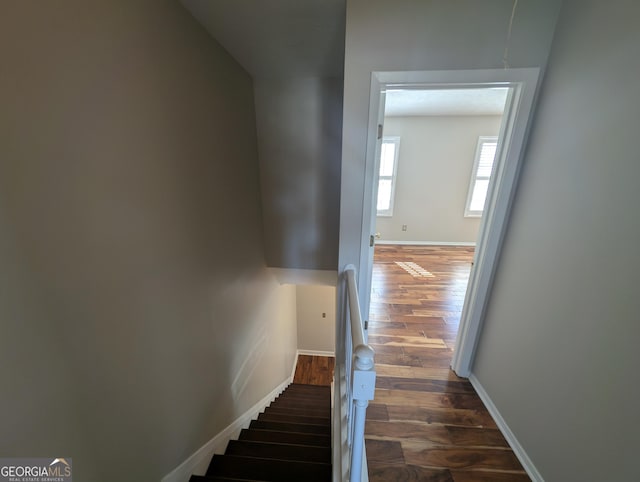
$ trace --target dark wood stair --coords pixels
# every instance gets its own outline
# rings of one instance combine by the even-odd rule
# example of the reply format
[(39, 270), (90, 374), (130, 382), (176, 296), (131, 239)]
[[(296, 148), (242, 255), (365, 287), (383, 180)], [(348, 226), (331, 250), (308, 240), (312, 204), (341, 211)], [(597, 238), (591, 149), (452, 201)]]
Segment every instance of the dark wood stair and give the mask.
[(239, 481), (250, 482), (328, 482), (332, 479), (331, 460), (330, 386), (291, 384), (282, 394), (240, 433), (239, 439), (230, 441), (224, 455), (214, 455), (205, 476), (191, 476), (190, 482)]

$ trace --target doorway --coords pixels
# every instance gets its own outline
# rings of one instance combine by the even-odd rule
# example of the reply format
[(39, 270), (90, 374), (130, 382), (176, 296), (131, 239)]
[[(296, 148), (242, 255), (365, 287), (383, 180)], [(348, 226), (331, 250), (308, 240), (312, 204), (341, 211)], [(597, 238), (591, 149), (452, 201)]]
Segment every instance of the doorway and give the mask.
[[(465, 377), (469, 376), (493, 275), (497, 264), (502, 237), (518, 175), (522, 148), (526, 136), (528, 121), (532, 108), (539, 69), (514, 69), (500, 71), (376, 72), (372, 75), (370, 102), (369, 137), (367, 149), (365, 192), (363, 219), (363, 248), (361, 252), (360, 279), (364, 281), (362, 290), (363, 304), (368, 318), (372, 274), (376, 218), (378, 211), (378, 188), (382, 189), (385, 196), (394, 190), (386, 178), (380, 179), (380, 161), (384, 146), (384, 117), (387, 95), (398, 92), (442, 92), (444, 96), (455, 97), (451, 94), (498, 91), (504, 92), (504, 111), (495, 146), (495, 155), (490, 180), (472, 176), (469, 186), (469, 196), (466, 200), (465, 214), (469, 212), (470, 205), (485, 204), (479, 225), (473, 267), (470, 274), (451, 366), (458, 375)], [(474, 186), (484, 186), (484, 194), (473, 199)], [(480, 140), (477, 149), (482, 149)], [(382, 165), (384, 172), (390, 172)]]

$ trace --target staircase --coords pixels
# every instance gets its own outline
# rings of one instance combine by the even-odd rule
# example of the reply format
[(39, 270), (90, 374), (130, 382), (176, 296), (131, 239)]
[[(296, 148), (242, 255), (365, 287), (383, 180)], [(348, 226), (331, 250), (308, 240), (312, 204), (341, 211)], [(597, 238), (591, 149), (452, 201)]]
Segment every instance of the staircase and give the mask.
[(292, 384), (254, 420), (250, 424), (249, 428), (241, 431), (239, 439), (230, 441), (224, 455), (214, 455), (205, 476), (191, 476), (190, 482), (232, 481), (269, 482), (329, 482), (332, 477), (331, 461), (330, 386)]

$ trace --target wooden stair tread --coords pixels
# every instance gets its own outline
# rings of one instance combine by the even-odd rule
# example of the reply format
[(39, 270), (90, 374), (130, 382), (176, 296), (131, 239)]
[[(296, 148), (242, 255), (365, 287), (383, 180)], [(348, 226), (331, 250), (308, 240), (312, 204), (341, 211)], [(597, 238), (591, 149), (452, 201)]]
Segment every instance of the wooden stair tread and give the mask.
[(331, 407), (329, 402), (322, 404), (313, 404), (306, 402), (287, 400), (274, 400), (270, 405), (271, 407), (276, 408), (293, 408), (306, 407), (317, 410), (323, 410), (330, 414)]
[(317, 391), (327, 392), (330, 393), (331, 389), (332, 388), (328, 385), (318, 385), (308, 384), (296, 383), (292, 383), (286, 388), (289, 389), (307, 389)]
[(327, 417), (320, 417), (302, 416), (293, 414), (289, 415), (288, 414), (266, 413), (260, 413), (258, 416), (258, 420), (264, 421), (287, 422), (304, 424), (321, 425), (329, 424), (331, 420)]
[(330, 398), (330, 393), (325, 393), (315, 392), (303, 390), (297, 390), (289, 391), (287, 390), (279, 395), (279, 397), (301, 398), (321, 400), (326, 400)]
[(240, 434), (239, 440), (266, 441), (271, 441), (275, 443), (284, 443), (301, 445), (327, 447), (331, 446), (330, 435), (323, 435), (303, 433), (285, 432), (256, 429), (243, 429)]
[(192, 476), (189, 482), (328, 482), (332, 479), (331, 456), (331, 387), (299, 384), (292, 384), (249, 424), (249, 428), (241, 430), (238, 440), (230, 440), (224, 455), (213, 455), (206, 476)]
[(328, 408), (331, 406), (329, 397), (319, 398), (317, 399), (311, 398), (293, 397), (279, 396), (270, 403), (273, 404), (279, 402), (285, 402), (292, 403), (301, 404), (301, 408), (308, 407), (319, 407), (323, 409)]
[(330, 396), (330, 390), (320, 390), (301, 388), (297, 388), (291, 385), (280, 394), (293, 395), (298, 395), (310, 397), (325, 397)]
[(331, 459), (331, 451), (329, 447), (324, 447), (266, 442), (231, 440), (228, 445), (224, 455), (231, 455), (273, 459), (325, 463), (330, 463)]
[(330, 410), (324, 409), (319, 409), (311, 407), (305, 408), (284, 407), (274, 406), (269, 406), (265, 408), (264, 413), (276, 413), (296, 415), (308, 415), (314, 417), (326, 418), (330, 418)]
[(290, 386), (279, 394), (281, 395), (296, 395), (310, 397), (330, 397), (331, 391), (322, 391), (306, 389), (301, 389)]
[(208, 470), (207, 474), (262, 480), (269, 482), (327, 482), (331, 480), (332, 473), (331, 464), (323, 463), (292, 461), (285, 461), (229, 455), (214, 455)]
[(302, 424), (286, 422), (274, 422), (268, 421), (254, 420), (250, 422), (250, 428), (262, 429), (286, 432), (303, 433), (310, 433), (324, 435), (330, 435), (330, 426), (307, 424)]

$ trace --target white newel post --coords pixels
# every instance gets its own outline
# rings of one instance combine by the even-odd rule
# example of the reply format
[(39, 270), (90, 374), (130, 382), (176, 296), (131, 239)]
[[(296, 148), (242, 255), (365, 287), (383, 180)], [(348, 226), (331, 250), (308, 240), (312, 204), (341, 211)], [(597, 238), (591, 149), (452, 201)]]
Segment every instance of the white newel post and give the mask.
[(349, 314), (345, 337), (348, 342), (345, 348), (346, 359), (344, 360), (345, 366), (351, 368), (345, 373), (347, 397), (347, 446), (351, 451), (343, 454), (348, 458), (342, 460), (349, 464), (349, 482), (362, 482), (363, 471), (363, 464), (365, 457), (365, 448), (364, 439), (366, 412), (369, 401), (374, 399), (376, 377), (374, 359), (375, 351), (365, 341), (364, 325), (362, 320), (355, 273), (357, 269), (352, 265), (347, 265), (344, 271), (347, 283), (347, 295)]
[(374, 351), (370, 346), (361, 344), (355, 347), (355, 358), (353, 374), (353, 383), (352, 390), (354, 406), (354, 416), (351, 459), (350, 470), (350, 482), (360, 482), (362, 475), (362, 469), (364, 445), (364, 438), (366, 411), (369, 401), (374, 399), (375, 385), (376, 374), (374, 370)]

